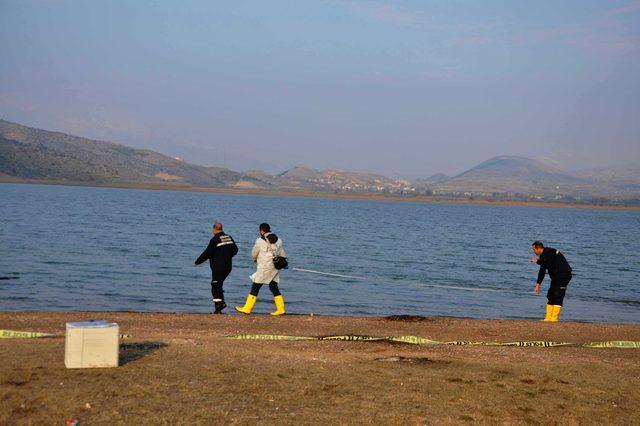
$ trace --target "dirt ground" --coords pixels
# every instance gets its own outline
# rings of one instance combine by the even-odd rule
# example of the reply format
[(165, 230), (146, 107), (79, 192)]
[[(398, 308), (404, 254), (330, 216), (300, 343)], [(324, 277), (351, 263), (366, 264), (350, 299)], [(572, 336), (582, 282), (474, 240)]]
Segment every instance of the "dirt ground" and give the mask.
[(470, 340), (499, 341), (544, 340), (578, 342), (640, 339), (640, 325), (568, 323), (553, 324), (530, 321), (478, 320), (447, 318), (420, 318), (408, 319), (304, 316), (233, 315), (117, 313), (0, 313), (0, 329), (64, 333), (65, 322), (98, 319), (116, 322), (131, 338), (121, 341), (119, 368), (70, 370), (64, 367), (64, 338), (22, 339), (1, 339), (0, 347), (0, 424), (64, 424), (65, 420), (77, 415), (81, 424), (364, 424), (637, 424), (640, 417), (640, 349), (545, 348), (426, 346), (381, 342), (317, 341), (244, 341), (224, 339), (225, 335), (244, 333), (303, 335), (414, 335), (439, 340)]

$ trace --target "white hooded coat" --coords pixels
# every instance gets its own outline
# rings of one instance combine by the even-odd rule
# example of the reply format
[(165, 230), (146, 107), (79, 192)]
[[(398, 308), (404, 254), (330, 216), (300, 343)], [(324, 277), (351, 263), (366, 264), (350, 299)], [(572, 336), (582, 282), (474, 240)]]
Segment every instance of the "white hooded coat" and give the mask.
[(267, 239), (273, 233), (266, 233), (263, 240), (263, 237), (257, 238), (252, 251), (252, 258), (257, 267), (256, 272), (250, 276), (252, 282), (260, 284), (269, 284), (271, 281), (280, 282), (279, 272), (275, 267), (273, 263), (273, 256), (286, 256), (281, 239), (277, 239), (275, 243), (271, 244)]

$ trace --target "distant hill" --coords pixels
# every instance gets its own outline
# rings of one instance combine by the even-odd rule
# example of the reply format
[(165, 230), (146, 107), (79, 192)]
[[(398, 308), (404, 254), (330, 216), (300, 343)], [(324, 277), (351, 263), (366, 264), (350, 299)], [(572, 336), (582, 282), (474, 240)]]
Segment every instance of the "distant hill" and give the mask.
[(445, 174), (441, 173), (437, 173), (433, 175), (432, 175), (427, 178), (419, 178), (414, 181), (420, 184), (432, 184), (437, 183), (444, 182), (450, 179), (451, 179), (451, 177)]
[(353, 172), (335, 168), (322, 170), (318, 170), (302, 167), (296, 167), (278, 175), (280, 185), (289, 188), (303, 188), (320, 191), (333, 191), (367, 193), (401, 193), (404, 191), (411, 191), (412, 183), (407, 180), (399, 180), (393, 179), (380, 175), (363, 172)]
[(442, 192), (453, 191), (451, 192), (461, 191), (481, 193), (507, 192), (534, 193), (542, 193), (555, 192), (562, 188), (570, 188), (574, 190), (588, 184), (585, 180), (542, 163), (528, 158), (515, 156), (499, 156), (490, 159), (467, 171), (450, 179), (435, 185), (434, 189)]
[(576, 175), (584, 179), (599, 183), (619, 186), (627, 188), (640, 188), (640, 163), (636, 164), (628, 164), (620, 166), (605, 168), (597, 168), (585, 170), (576, 173)]
[(238, 172), (224, 168), (195, 165), (149, 150), (132, 148), (120, 144), (89, 139), (25, 126), (0, 119), (0, 179), (15, 178), (30, 180), (48, 180), (61, 182), (115, 185), (138, 184), (156, 184), (185, 187), (236, 188), (335, 193), (418, 195), (430, 195), (452, 197), (470, 197), (527, 200), (531, 199), (588, 202), (627, 202), (640, 203), (640, 173), (635, 165), (609, 169), (595, 169), (572, 174), (525, 157), (509, 156), (494, 157), (465, 172), (453, 177), (437, 174), (424, 179), (394, 179), (376, 174), (335, 169), (317, 170), (305, 167), (295, 167), (277, 175), (271, 175), (262, 171)]
[(623, 175), (620, 170), (617, 179), (609, 178), (605, 169), (581, 174), (569, 173), (529, 158), (514, 156), (499, 156), (490, 159), (467, 171), (445, 181), (431, 185), (431, 189), (436, 196), (445, 194), (484, 197), (550, 199), (569, 201), (585, 201), (594, 202), (636, 200), (640, 199), (640, 187), (629, 183), (633, 178), (638, 179), (638, 173), (624, 168), (626, 181), (621, 179)]
[(262, 187), (270, 185), (254, 177), (223, 168), (198, 166), (145, 149), (137, 149), (114, 143), (94, 140), (24, 126), (0, 119), (0, 173), (20, 178), (105, 183), (156, 183), (222, 187), (227, 186), (249, 186)]
[(114, 143), (89, 139), (25, 126), (0, 119), (0, 175), (27, 179), (48, 180), (105, 184), (158, 184), (203, 187), (260, 189), (323, 192), (401, 193), (410, 186), (410, 181), (396, 180), (375, 174), (351, 172), (338, 169), (317, 170), (301, 167), (294, 168), (275, 176), (260, 171), (238, 172), (223, 168), (194, 165), (150, 150), (133, 148)]

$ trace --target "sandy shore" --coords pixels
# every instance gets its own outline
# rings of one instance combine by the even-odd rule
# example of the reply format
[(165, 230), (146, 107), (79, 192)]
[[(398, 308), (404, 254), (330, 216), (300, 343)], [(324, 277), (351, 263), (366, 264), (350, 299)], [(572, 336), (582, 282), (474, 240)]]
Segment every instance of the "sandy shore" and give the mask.
[(220, 193), (254, 195), (336, 199), (356, 199), (386, 201), (409, 202), (456, 203), (475, 205), (488, 205), (511, 206), (570, 208), (606, 210), (640, 210), (640, 205), (600, 205), (584, 203), (578, 203), (574, 204), (558, 202), (536, 201), (517, 201), (493, 200), (478, 198), (474, 199), (464, 198), (451, 198), (431, 196), (405, 196), (395, 195), (344, 193), (339, 194), (298, 191), (271, 191), (259, 189), (198, 187), (180, 184), (99, 184), (93, 183), (44, 180), (29, 180), (10, 177), (0, 176), (0, 183), (30, 184), (74, 186), (111, 188), (196, 192)]
[(328, 423), (438, 424), (489, 423), (526, 424), (631, 424), (640, 417), (640, 350), (628, 349), (546, 348), (424, 346), (381, 342), (315, 341), (298, 342), (225, 340), (225, 334), (254, 333), (301, 335), (414, 335), (439, 340), (474, 340), (497, 341), (544, 340), (582, 342), (609, 340), (640, 340), (640, 325), (568, 323), (549, 324), (531, 321), (478, 320), (445, 318), (429, 318), (407, 321), (379, 318), (288, 316), (275, 318), (264, 315), (226, 315), (139, 313), (0, 313), (0, 329), (63, 333), (66, 321), (105, 319), (119, 323), (122, 332), (132, 335), (121, 343), (121, 367), (111, 369), (67, 370), (64, 366), (64, 338), (0, 339), (0, 424), (61, 424), (71, 416), (78, 416), (83, 424), (213, 424), (230, 423), (313, 424)]

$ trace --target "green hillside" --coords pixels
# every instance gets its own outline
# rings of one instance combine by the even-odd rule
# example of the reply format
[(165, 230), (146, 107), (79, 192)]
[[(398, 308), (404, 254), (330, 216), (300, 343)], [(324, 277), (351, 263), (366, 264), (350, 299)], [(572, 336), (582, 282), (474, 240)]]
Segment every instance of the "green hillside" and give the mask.
[(269, 185), (253, 177), (223, 168), (198, 166), (175, 159), (150, 150), (137, 149), (114, 143), (95, 140), (27, 127), (0, 119), (0, 172), (10, 176), (28, 179), (44, 179), (104, 183), (178, 183), (197, 186), (212, 187), (222, 187), (239, 185), (261, 187)]

